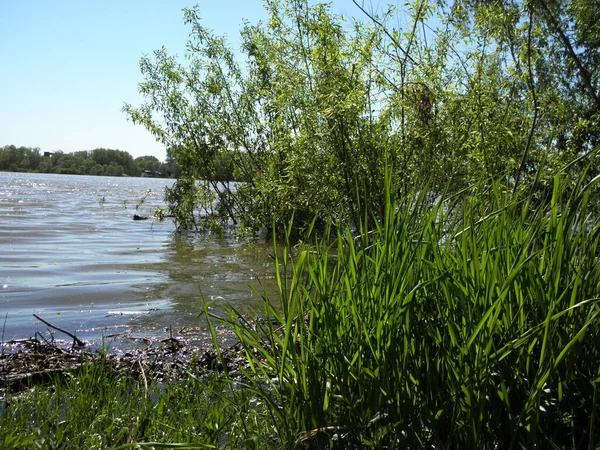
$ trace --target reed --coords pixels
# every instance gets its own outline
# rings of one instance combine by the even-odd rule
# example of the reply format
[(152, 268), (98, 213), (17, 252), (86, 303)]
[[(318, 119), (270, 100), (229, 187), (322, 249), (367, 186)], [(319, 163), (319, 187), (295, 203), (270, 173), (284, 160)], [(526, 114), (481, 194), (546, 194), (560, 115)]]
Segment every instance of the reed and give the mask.
[(551, 197), (535, 200), (533, 195), (517, 198), (504, 191), (500, 182), (474, 186), (459, 195), (432, 198), (425, 190), (404, 196), (401, 202), (393, 202), (388, 181), (384, 219), (373, 229), (366, 229), (367, 216), (358, 232), (338, 230), (335, 239), (319, 239), (292, 258), (287, 248), (276, 260), (281, 305), (264, 297), (266, 321), (247, 321), (241, 312), (231, 309), (227, 320), (244, 346), (248, 363), (247, 387), (268, 404), (283, 442), (312, 446), (355, 445), (385, 448), (468, 448), (595, 447), (600, 440), (597, 391), (600, 373), (600, 267), (598, 260), (600, 229), (597, 217), (590, 213), (591, 193), (599, 178), (584, 186), (583, 177), (573, 185), (556, 177)]

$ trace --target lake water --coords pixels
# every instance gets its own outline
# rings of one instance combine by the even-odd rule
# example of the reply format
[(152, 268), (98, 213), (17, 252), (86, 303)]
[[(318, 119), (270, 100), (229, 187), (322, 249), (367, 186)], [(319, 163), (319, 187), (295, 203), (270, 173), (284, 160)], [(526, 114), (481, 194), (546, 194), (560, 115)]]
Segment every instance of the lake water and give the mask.
[[(147, 178), (122, 178), (0, 172), (0, 326), (4, 341), (34, 336), (38, 332), (48, 337), (48, 327), (34, 318), (34, 314), (93, 343), (105, 342), (125, 345), (137, 337), (166, 338), (170, 333), (190, 339), (206, 337), (206, 322), (198, 317), (201, 307), (200, 295), (214, 301), (213, 308), (218, 311), (225, 304), (260, 310), (263, 301), (249, 286), (275, 294), (274, 270), (271, 245), (263, 242), (241, 242), (230, 234), (220, 237), (203, 233), (176, 233), (172, 221), (133, 220), (133, 214), (150, 216), (156, 207), (162, 207), (164, 187), (174, 180)], [(70, 339), (57, 331), (56, 339)]]

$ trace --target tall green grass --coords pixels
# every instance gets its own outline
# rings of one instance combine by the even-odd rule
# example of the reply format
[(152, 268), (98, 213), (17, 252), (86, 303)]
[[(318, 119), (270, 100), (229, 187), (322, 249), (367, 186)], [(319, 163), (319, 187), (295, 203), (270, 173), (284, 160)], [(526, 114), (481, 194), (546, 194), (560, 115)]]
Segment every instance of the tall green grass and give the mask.
[(598, 384), (600, 380), (600, 308), (599, 221), (590, 213), (591, 187), (598, 182), (568, 184), (556, 177), (552, 195), (534, 203), (533, 196), (516, 198), (502, 190), (502, 183), (476, 186), (458, 195), (433, 198), (424, 190), (394, 202), (388, 188), (385, 217), (375, 228), (336, 232), (336, 239), (319, 239), (292, 258), (287, 250), (277, 257), (281, 306), (265, 297), (266, 321), (247, 321), (244, 315), (232, 309), (226, 322), (234, 329), (244, 347), (248, 362), (247, 387), (269, 405), (282, 442), (310, 447), (453, 448), (595, 448), (600, 441)]

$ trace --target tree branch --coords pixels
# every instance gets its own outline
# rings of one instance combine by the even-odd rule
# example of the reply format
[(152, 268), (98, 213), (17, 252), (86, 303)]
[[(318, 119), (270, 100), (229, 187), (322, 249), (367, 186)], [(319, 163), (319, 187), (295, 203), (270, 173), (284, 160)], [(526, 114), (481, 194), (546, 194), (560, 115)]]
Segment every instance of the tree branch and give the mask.
[(404, 55), (406, 60), (408, 60), (416, 66), (419, 66), (417, 62), (411, 57), (408, 51), (403, 48), (397, 40), (391, 34), (384, 25), (371, 14), (366, 11), (363, 6), (358, 4), (357, 0), (352, 0), (353, 2), (361, 11), (364, 14), (373, 22), (380, 27), (392, 42), (396, 48), (400, 50)]
[(54, 329), (67, 335), (72, 338), (73, 338), (74, 342), (78, 346), (82, 347), (86, 345), (85, 343), (78, 338), (73, 334), (50, 323), (46, 321), (40, 317), (35, 314), (33, 314), (34, 317), (49, 327)]
[(532, 95), (534, 110), (532, 123), (528, 135), (526, 146), (522, 155), (519, 168), (517, 173), (513, 190), (513, 196), (517, 191), (521, 174), (524, 169), (526, 160), (533, 138), (537, 122), (538, 112), (538, 106), (535, 83), (534, 79), (531, 59), (532, 43), (533, 12), (533, 8), (530, 8), (529, 15), (529, 21), (527, 39), (527, 54), (528, 76), (528, 84)]
[(545, 0), (537, 0), (546, 14), (551, 26), (559, 36), (569, 56), (573, 61), (577, 68), (580, 76), (588, 93), (598, 108), (600, 108), (600, 99), (593, 86), (591, 81), (591, 77), (587, 70), (575, 52), (569, 39), (563, 31), (557, 18), (553, 14)]

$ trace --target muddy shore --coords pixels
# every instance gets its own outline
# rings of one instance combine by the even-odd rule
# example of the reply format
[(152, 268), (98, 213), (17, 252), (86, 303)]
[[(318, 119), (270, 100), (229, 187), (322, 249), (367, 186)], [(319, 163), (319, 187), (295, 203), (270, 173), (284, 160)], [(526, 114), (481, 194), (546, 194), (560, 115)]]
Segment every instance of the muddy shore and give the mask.
[(37, 385), (50, 384), (69, 373), (75, 373), (85, 364), (92, 362), (101, 362), (118, 374), (134, 377), (141, 377), (148, 381), (167, 382), (189, 377), (202, 378), (210, 374), (227, 372), (232, 379), (241, 378), (241, 370), (245, 365), (242, 346), (236, 345), (221, 350), (223, 359), (219, 360), (217, 352), (211, 347), (203, 348), (187, 342), (181, 338), (170, 337), (160, 340), (140, 339), (137, 347), (124, 350), (118, 349), (108, 352), (59, 340), (45, 340), (41, 337), (9, 341), (0, 343), (0, 400)]

